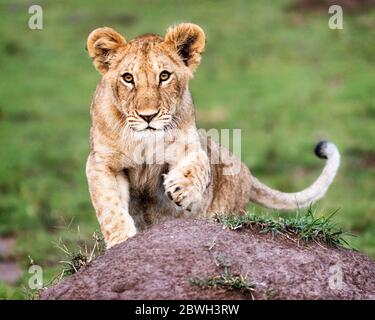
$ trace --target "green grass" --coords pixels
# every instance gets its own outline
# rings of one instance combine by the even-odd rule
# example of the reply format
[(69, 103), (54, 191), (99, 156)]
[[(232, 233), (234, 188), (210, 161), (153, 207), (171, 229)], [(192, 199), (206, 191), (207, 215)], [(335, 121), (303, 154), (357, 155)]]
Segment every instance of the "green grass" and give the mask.
[[(260, 0), (208, 1), (106, 1), (102, 0), (60, 1), (42, 0), (38, 2), (44, 9), (44, 29), (38, 32), (27, 28), (29, 0), (2, 0), (1, 4), (0, 39), (0, 236), (14, 236), (17, 240), (15, 258), (25, 274), (15, 287), (0, 283), (0, 298), (24, 298), (22, 287), (27, 286), (29, 257), (43, 267), (46, 285), (59, 274), (64, 253), (52, 244), (60, 238), (73, 245), (90, 238), (98, 225), (89, 197), (85, 175), (85, 164), (88, 153), (89, 115), (90, 101), (99, 77), (85, 51), (86, 38), (90, 31), (99, 26), (107, 25), (119, 30), (129, 39), (139, 34), (150, 32), (163, 34), (169, 25), (181, 21), (199, 23), (207, 33), (206, 53), (190, 86), (198, 112), (198, 126), (205, 128), (240, 128), (242, 132), (242, 159), (257, 177), (272, 187), (285, 191), (297, 191), (311, 183), (322, 169), (323, 162), (315, 157), (312, 151), (316, 142), (323, 139), (335, 141), (342, 154), (342, 166), (330, 190), (319, 204), (322, 213), (341, 208), (336, 220), (343, 228), (358, 236), (349, 239), (350, 245), (375, 257), (375, 202), (374, 198), (375, 160), (375, 63), (374, 10), (367, 10), (354, 15), (344, 11), (344, 30), (334, 31), (327, 27), (328, 13), (300, 13), (287, 10), (292, 0), (276, 0), (269, 3)], [(80, 225), (81, 237), (70, 231)], [(256, 206), (249, 206), (248, 211), (253, 212)], [(263, 211), (272, 216), (273, 211)]]
[(254, 228), (258, 230), (262, 233), (269, 233), (274, 237), (278, 235), (282, 236), (290, 240), (305, 244), (312, 241), (321, 244), (325, 244), (336, 247), (351, 247), (345, 237), (350, 235), (342, 230), (333, 219), (337, 211), (335, 211), (327, 215), (323, 215), (317, 216), (316, 210), (311, 207), (302, 214), (298, 212), (293, 216), (287, 216), (275, 218), (253, 213), (247, 213), (243, 215), (219, 215), (215, 218), (225, 226), (233, 230), (241, 228)]

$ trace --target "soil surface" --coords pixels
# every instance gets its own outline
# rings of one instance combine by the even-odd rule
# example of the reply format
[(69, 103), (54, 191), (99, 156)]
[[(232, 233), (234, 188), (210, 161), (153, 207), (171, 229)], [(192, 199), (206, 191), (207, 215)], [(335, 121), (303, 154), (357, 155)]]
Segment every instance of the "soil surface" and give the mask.
[[(110, 249), (87, 266), (82, 268), (75, 274), (55, 285), (41, 292), (40, 299), (253, 299), (375, 299), (375, 262), (365, 255), (347, 249), (326, 247), (315, 243), (307, 245), (298, 245), (294, 242), (279, 236), (273, 239), (271, 235), (262, 234), (255, 230), (245, 229), (230, 230), (215, 222), (189, 219), (176, 219), (151, 227), (125, 242)], [(230, 274), (246, 277), (247, 281), (255, 285), (255, 291), (250, 295), (218, 286), (205, 288), (192, 284), (191, 278), (207, 279), (209, 277), (222, 275), (224, 271), (223, 265), (227, 265)]]

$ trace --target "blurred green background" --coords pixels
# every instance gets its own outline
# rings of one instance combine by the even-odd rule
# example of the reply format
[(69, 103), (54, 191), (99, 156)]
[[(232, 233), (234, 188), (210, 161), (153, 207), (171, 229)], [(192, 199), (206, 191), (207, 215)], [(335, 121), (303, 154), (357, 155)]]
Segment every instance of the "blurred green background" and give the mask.
[[(24, 298), (29, 276), (27, 270), (31, 259), (44, 268), (45, 285), (58, 275), (65, 254), (52, 243), (60, 238), (73, 245), (89, 239), (98, 226), (88, 193), (85, 174), (85, 162), (88, 154), (89, 106), (99, 75), (93, 67), (85, 49), (86, 38), (91, 30), (102, 25), (114, 27), (129, 39), (146, 32), (164, 34), (167, 27), (176, 22), (193, 22), (203, 26), (207, 36), (206, 52), (190, 88), (197, 108), (198, 126), (205, 128), (242, 128), (242, 158), (250, 167), (254, 175), (272, 187), (287, 191), (295, 191), (305, 187), (319, 175), (324, 163), (313, 155), (312, 150), (318, 140), (329, 139), (337, 144), (342, 154), (342, 166), (336, 179), (324, 200), (319, 203), (319, 211), (323, 214), (333, 209), (340, 209), (336, 219), (343, 228), (357, 235), (348, 241), (355, 247), (375, 258), (375, 11), (371, 9), (351, 11), (344, 9), (344, 30), (332, 30), (328, 28), (329, 15), (325, 6), (322, 10), (294, 9), (292, 0), (256, 1), (188, 1), (103, 1), (96, 0), (78, 1), (37, 1), (44, 11), (44, 30), (36, 31), (28, 29), (28, 8), (34, 1), (1, 0), (0, 8), (0, 273), (20, 273), (21, 277), (11, 284), (0, 280), (0, 298)], [(263, 209), (264, 214), (275, 214)]]

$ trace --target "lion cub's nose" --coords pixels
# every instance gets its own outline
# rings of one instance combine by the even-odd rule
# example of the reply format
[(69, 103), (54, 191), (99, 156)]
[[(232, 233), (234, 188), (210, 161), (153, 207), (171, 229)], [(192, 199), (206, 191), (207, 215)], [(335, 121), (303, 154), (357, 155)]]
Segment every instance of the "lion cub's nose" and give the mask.
[(148, 123), (150, 123), (155, 116), (160, 112), (158, 111), (156, 112), (155, 112), (151, 114), (146, 114), (138, 113), (137, 111), (138, 116), (140, 117)]

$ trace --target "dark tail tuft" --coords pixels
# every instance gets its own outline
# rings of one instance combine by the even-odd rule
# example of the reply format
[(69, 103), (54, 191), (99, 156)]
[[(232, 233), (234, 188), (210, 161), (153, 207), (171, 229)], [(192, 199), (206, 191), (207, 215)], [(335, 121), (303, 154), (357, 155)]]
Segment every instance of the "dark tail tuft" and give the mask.
[(327, 156), (326, 149), (328, 145), (328, 141), (320, 141), (316, 146), (314, 150), (315, 153), (317, 157), (324, 159), (325, 159), (329, 158)]

